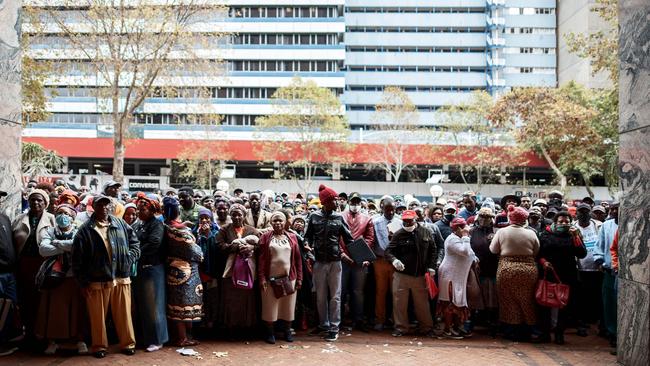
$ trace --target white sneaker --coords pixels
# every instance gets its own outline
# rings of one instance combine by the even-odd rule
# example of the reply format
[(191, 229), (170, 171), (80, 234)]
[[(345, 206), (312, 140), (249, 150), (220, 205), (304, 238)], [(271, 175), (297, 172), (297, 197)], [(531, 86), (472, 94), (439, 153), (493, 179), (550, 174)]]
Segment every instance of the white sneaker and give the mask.
[(155, 345), (151, 344), (153, 345), (149, 345), (146, 350), (148, 352), (154, 352), (159, 350), (164, 346), (160, 345)]
[(86, 354), (88, 353), (88, 349), (86, 343), (82, 341), (81, 341), (77, 343), (78, 354)]
[(56, 352), (58, 348), (58, 346), (56, 343), (52, 342), (51, 342), (45, 350), (44, 353), (47, 355), (54, 355)]

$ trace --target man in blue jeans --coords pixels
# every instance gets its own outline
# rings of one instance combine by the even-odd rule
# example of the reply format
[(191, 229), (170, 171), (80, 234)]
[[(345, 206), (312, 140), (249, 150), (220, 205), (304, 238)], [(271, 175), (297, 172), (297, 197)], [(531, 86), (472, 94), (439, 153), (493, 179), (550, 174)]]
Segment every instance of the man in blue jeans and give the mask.
[(341, 317), (341, 284), (342, 268), (341, 261), (342, 257), (348, 262), (352, 260), (341, 250), (340, 241), (342, 240), (344, 245), (350, 245), (354, 240), (341, 214), (336, 212), (336, 200), (338, 196), (334, 190), (321, 184), (319, 188), (319, 198), (323, 208), (310, 214), (304, 239), (313, 250), (316, 261), (313, 267), (313, 280), (316, 293), (316, 298), (320, 324), (311, 334), (317, 335), (322, 332), (326, 332), (325, 341), (337, 341), (339, 329)]
[[(17, 300), (16, 278), (14, 274), (16, 263), (16, 256), (11, 227), (11, 222), (5, 214), (0, 213), (0, 356), (10, 355), (18, 349), (13, 342), (22, 335), (22, 331), (18, 321), (18, 315), (16, 306)], [(4, 191), (0, 191), (0, 199), (8, 194)]]

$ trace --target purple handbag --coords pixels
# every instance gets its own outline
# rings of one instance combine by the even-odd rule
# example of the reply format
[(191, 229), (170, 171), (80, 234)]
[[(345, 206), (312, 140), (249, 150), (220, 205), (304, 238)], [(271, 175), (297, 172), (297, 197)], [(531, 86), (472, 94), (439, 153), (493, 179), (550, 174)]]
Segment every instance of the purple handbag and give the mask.
[(249, 290), (253, 288), (253, 276), (252, 271), (249, 265), (249, 258), (241, 255), (237, 255), (235, 259), (232, 271), (232, 276), (233, 286), (236, 288)]

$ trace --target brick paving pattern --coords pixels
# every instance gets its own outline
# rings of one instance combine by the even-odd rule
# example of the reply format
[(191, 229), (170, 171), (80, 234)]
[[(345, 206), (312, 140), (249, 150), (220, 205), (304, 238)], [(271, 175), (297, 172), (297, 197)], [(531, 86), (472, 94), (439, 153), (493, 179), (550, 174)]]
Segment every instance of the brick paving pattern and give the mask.
[[(310, 337), (299, 333), (294, 343), (279, 342), (275, 345), (268, 345), (260, 341), (246, 342), (206, 341), (193, 349), (201, 353), (200, 358), (179, 355), (173, 346), (154, 353), (149, 353), (139, 350), (135, 356), (121, 355), (116, 348), (105, 359), (96, 359), (91, 356), (75, 356), (71, 357), (57, 356), (37, 356), (18, 353), (8, 357), (0, 358), (0, 365), (61, 366), (75, 365), (112, 366), (122, 365), (135, 366), (192, 365), (262, 365), (266, 366), (287, 365), (305, 365), (328, 366), (353, 365), (463, 365), (477, 366), (490, 365), (506, 366), (513, 365), (616, 365), (615, 356), (611, 355), (606, 341), (593, 335), (586, 338), (580, 338), (571, 333), (566, 334), (566, 345), (517, 343), (498, 338), (494, 339), (477, 334), (473, 338), (459, 341), (453, 340), (442, 340), (409, 336), (394, 339), (387, 331), (381, 334), (354, 332), (349, 335), (342, 333), (338, 342), (328, 343), (316, 337)], [(226, 351), (227, 355), (215, 354)]]

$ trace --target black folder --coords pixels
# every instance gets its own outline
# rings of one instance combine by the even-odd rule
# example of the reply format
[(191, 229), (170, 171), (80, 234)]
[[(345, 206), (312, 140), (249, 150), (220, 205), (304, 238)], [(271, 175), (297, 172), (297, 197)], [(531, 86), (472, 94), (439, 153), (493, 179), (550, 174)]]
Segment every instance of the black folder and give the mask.
[(348, 252), (350, 253), (350, 257), (357, 263), (360, 264), (366, 261), (372, 262), (377, 259), (374, 253), (368, 246), (363, 238), (357, 239), (347, 246)]

